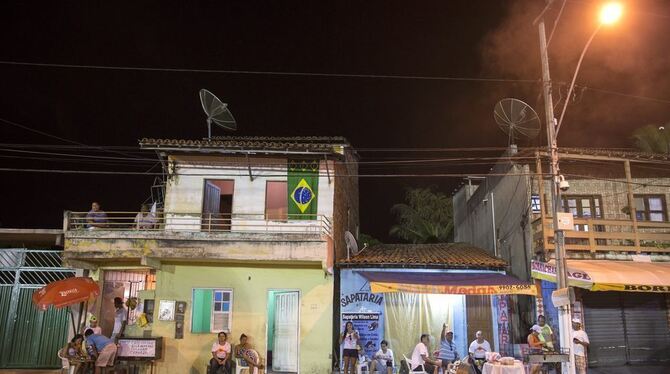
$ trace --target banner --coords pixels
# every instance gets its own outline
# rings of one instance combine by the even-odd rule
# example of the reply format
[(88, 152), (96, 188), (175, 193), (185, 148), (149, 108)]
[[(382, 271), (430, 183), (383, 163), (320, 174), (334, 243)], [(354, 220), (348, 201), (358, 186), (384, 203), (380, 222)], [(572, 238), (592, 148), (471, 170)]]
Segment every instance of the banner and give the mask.
[(319, 160), (307, 160), (293, 159), (288, 161), (287, 187), (288, 195), (288, 215), (289, 219), (302, 220), (317, 220), (318, 207), (317, 201), (318, 194), (319, 165)]
[(495, 285), (445, 285), (417, 284), (382, 282), (370, 282), (371, 292), (376, 293), (403, 292), (414, 293), (443, 294), (478, 295), (499, 295), (522, 294), (535, 296), (537, 292), (535, 285), (529, 284)]
[[(531, 263), (531, 277), (537, 279), (544, 280), (555, 283), (556, 281), (556, 274), (557, 270), (555, 265), (543, 262), (533, 260)], [(593, 282), (590, 276), (585, 272), (568, 268), (568, 280), (569, 286), (590, 289), (593, 287)]]

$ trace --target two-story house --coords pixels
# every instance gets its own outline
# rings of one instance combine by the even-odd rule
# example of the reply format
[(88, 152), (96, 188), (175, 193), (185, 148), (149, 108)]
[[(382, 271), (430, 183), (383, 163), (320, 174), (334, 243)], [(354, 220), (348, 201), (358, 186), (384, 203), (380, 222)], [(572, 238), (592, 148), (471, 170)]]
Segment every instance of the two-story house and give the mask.
[[(657, 362), (665, 366), (668, 361), (667, 351), (670, 347), (670, 287), (670, 223), (667, 203), (670, 198), (670, 156), (611, 150), (571, 149), (565, 148), (560, 151), (561, 173), (569, 183), (569, 190), (562, 192), (560, 212), (572, 213), (574, 228), (564, 232), (570, 284), (575, 287), (576, 300), (572, 307), (573, 317), (581, 319), (591, 341), (588, 359), (591, 366), (599, 366)], [(551, 300), (556, 278), (549, 168), (545, 150), (525, 150), (518, 153), (513, 147), (494, 167), (490, 177), (471, 180), (454, 195), (455, 235), (457, 241), (466, 241), (487, 249), (511, 263), (511, 273), (523, 279), (533, 278), (542, 291), (535, 300), (519, 300), (520, 325), (532, 324), (538, 314), (545, 314), (549, 323), (557, 327), (557, 312)], [(520, 344), (528, 331), (517, 331), (517, 340)]]
[[(338, 137), (222, 137), (209, 140), (178, 140), (142, 139), (140, 149), (157, 152), (163, 164), (166, 182), (162, 208), (140, 212), (106, 212), (106, 220), (91, 221), (85, 212), (65, 212), (65, 257), (70, 264), (88, 270), (102, 285), (103, 295), (90, 311), (102, 320), (103, 331), (109, 334), (114, 323), (113, 297), (138, 301), (138, 307), (129, 312), (127, 336), (160, 336), (164, 338), (164, 355), (155, 365), (159, 373), (203, 373), (212, 356), (211, 347), (219, 331), (227, 332), (231, 343), (238, 343), (240, 334), (246, 334), (265, 362), (269, 372), (326, 373), (332, 368), (332, 345), (334, 285), (333, 265), (337, 257), (345, 254), (344, 231), (358, 232), (358, 210), (357, 155), (345, 138)], [(152, 322), (144, 326), (142, 311)]]

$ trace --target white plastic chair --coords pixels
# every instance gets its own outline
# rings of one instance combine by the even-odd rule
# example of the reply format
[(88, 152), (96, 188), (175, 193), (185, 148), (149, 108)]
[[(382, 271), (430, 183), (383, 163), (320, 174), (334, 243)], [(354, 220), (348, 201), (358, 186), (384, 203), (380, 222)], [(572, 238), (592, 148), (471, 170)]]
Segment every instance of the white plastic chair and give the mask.
[(403, 355), (404, 361), (409, 372), (411, 373), (415, 373), (428, 374), (425, 370), (424, 364), (420, 365), (422, 371), (412, 371), (411, 362), (404, 353)]
[[(236, 374), (241, 374), (244, 369), (245, 371), (246, 369), (245, 374), (255, 374), (260, 371), (256, 368), (254, 368), (254, 371), (249, 370), (250, 368), (246, 361), (242, 358), (236, 358), (235, 373)], [(258, 356), (258, 364), (262, 364), (262, 359), (256, 350), (252, 350), (256, 355), (257, 358)]]
[(62, 349), (59, 349), (57, 352), (58, 357), (61, 359), (62, 365), (61, 370), (61, 374), (65, 373), (68, 374), (73, 374), (76, 368), (75, 366), (70, 365), (70, 362), (68, 358), (63, 355)]
[[(369, 373), (368, 361), (363, 361), (365, 362), (357, 362), (357, 374), (363, 374), (363, 372), (368, 373)], [(363, 370), (364, 369), (366, 370)]]

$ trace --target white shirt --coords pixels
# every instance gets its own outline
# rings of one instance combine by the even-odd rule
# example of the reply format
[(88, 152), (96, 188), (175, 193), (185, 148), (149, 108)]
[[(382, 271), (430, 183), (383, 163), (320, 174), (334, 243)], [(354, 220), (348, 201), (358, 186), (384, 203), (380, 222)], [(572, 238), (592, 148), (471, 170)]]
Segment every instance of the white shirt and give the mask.
[(486, 357), (486, 352), (491, 352), (491, 347), (488, 341), (484, 340), (481, 344), (476, 341), (478, 340), (474, 340), (470, 345), (469, 348), (469, 352), (472, 353), (474, 358), (483, 359)]
[(115, 310), (114, 326), (113, 329), (112, 334), (116, 334), (120, 333), (122, 324), (124, 322), (127, 320), (127, 312), (125, 308), (119, 308)]
[(212, 352), (216, 354), (216, 356), (220, 359), (225, 359), (231, 352), (231, 346), (229, 342), (225, 342), (223, 345), (219, 344), (218, 340), (212, 344)]
[(343, 349), (357, 349), (357, 344), (358, 340), (357, 339), (354, 335), (357, 331), (355, 330), (351, 333), (347, 333), (344, 339), (343, 345)]
[(428, 350), (425, 344), (421, 342), (419, 342), (415, 347), (412, 354), (411, 361), (411, 366), (412, 370), (425, 363), (425, 361), (422, 356), (423, 355), (427, 357), (429, 356), (428, 351)]
[[(586, 343), (590, 343), (588, 337), (588, 336), (585, 331), (580, 329), (581, 330), (573, 330), (573, 339), (575, 338), (581, 341)], [(578, 356), (585, 356), (585, 348), (582, 344), (578, 344), (573, 341), (572, 345), (574, 354)]]
[(393, 366), (394, 358), (392, 350), (387, 348), (386, 353), (384, 353), (382, 349), (378, 350), (375, 354), (373, 358), (377, 360), (381, 361), (382, 366), (385, 367), (386, 366), (388, 361), (390, 361)]

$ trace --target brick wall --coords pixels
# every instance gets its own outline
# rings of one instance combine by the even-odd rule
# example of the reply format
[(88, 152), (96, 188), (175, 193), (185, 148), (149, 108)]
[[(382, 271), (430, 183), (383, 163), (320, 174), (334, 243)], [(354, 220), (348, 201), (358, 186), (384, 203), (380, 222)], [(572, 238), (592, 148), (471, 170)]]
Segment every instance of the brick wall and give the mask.
[(358, 172), (357, 156), (351, 151), (346, 151), (344, 162), (338, 161), (334, 162), (335, 183), (333, 217), (333, 236), (335, 248), (335, 257), (336, 263), (339, 259), (346, 258), (347, 254), (346, 245), (344, 241), (344, 232), (349, 231), (356, 236), (359, 234), (360, 228)]

